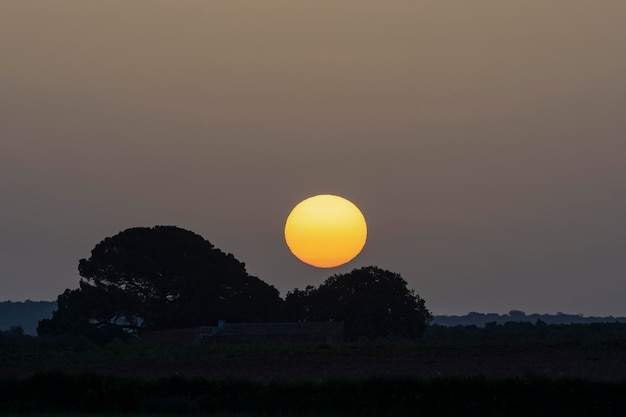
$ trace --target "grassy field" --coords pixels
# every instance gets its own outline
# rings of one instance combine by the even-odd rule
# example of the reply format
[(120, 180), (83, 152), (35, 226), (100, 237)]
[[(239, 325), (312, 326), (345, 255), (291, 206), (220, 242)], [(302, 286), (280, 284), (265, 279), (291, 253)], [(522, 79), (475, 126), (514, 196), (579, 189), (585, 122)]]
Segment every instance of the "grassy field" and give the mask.
[(230, 378), (260, 380), (303, 380), (356, 379), (373, 377), (424, 378), (439, 376), (482, 376), (489, 379), (498, 379), (534, 375), (555, 378), (568, 377), (599, 381), (620, 381), (626, 379), (626, 340), (575, 341), (492, 341), (465, 343), (447, 342), (385, 342), (351, 343), (335, 345), (263, 345), (183, 346), (143, 344), (123, 344), (104, 347), (82, 346), (51, 346), (43, 344), (27, 346), (0, 346), (0, 375), (27, 376), (36, 372), (59, 371), (70, 373), (93, 372), (110, 375), (150, 378), (179, 375), (217, 379)]
[(0, 412), (26, 414), (59, 413), (105, 414), (112, 415), (135, 414), (172, 415), (176, 414), (197, 415), (233, 414), (274, 416), (301, 415), (326, 416), (382, 416), (395, 415), (454, 416), (481, 416), (496, 415), (519, 416), (577, 416), (622, 415), (626, 410), (626, 382), (594, 382), (568, 378), (556, 379), (532, 377), (491, 380), (478, 377), (445, 377), (425, 379), (383, 378), (370, 378), (358, 380), (293, 381), (269, 382), (230, 379), (216, 380), (175, 376), (150, 380), (93, 374), (72, 375), (55, 372), (38, 374), (23, 378), (4, 378), (0, 380)]
[(619, 336), (588, 338), (466, 338), (453, 340), (387, 341), (339, 344), (182, 346), (144, 343), (114, 343), (103, 348), (79, 341), (14, 340), (0, 345), (0, 415), (66, 416), (71, 415), (212, 415), (228, 417), (269, 416), (530, 416), (626, 416), (626, 341)]

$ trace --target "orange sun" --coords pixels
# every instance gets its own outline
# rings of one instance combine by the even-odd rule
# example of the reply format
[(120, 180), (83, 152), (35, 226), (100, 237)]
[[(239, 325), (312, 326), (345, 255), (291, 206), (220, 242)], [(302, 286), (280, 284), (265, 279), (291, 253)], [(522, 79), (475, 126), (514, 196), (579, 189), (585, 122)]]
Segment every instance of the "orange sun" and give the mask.
[(286, 243), (293, 254), (302, 261), (313, 266), (323, 268), (331, 268), (347, 263), (360, 253), (365, 244), (367, 236), (367, 228), (364, 216), (358, 208), (351, 202), (341, 197), (332, 195), (317, 195), (301, 202), (293, 209), (287, 218), (284, 231)]

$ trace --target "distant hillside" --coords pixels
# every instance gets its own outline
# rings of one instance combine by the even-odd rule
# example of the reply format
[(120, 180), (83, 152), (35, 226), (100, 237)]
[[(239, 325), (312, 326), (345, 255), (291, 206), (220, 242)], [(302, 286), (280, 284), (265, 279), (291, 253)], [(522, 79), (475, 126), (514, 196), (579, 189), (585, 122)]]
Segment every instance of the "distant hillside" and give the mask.
[(56, 301), (35, 301), (27, 300), (23, 302), (12, 302), (10, 301), (0, 302), (0, 330), (3, 331), (9, 330), (12, 326), (22, 326), (25, 334), (32, 335), (37, 335), (36, 329), (40, 320), (52, 317), (52, 313), (57, 307)]
[(466, 315), (460, 316), (450, 316), (444, 315), (434, 316), (432, 324), (445, 326), (472, 325), (483, 327), (490, 322), (501, 324), (508, 322), (529, 322), (534, 323), (540, 320), (548, 324), (576, 324), (595, 323), (618, 322), (626, 322), (626, 317), (615, 317), (611, 316), (605, 317), (586, 317), (579, 315), (559, 313), (555, 314), (527, 314), (521, 311), (513, 310), (507, 314), (483, 313), (472, 312)]

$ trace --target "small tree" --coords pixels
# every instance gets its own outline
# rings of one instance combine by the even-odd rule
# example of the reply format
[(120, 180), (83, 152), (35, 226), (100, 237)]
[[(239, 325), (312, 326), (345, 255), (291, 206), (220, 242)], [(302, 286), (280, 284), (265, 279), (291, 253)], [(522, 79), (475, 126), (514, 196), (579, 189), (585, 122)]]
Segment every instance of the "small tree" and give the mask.
[(177, 327), (191, 327), (203, 324), (215, 323), (220, 319), (232, 321), (256, 321), (276, 319), (281, 312), (282, 302), (277, 290), (259, 279), (248, 274), (243, 263), (214, 247), (211, 243), (195, 233), (172, 226), (157, 226), (152, 228), (131, 228), (103, 240), (92, 250), (90, 258), (80, 260), (78, 269), (82, 278), (77, 290), (67, 290), (58, 297), (58, 310), (54, 312), (52, 319), (41, 321), (38, 330), (39, 335), (52, 335), (66, 333), (86, 334), (100, 328), (110, 334), (135, 331), (141, 329), (159, 329)]
[(432, 320), (432, 315), (425, 306), (424, 300), (407, 288), (407, 282), (398, 274), (373, 266), (353, 270), (349, 273), (332, 276), (317, 288), (309, 287), (304, 291), (295, 290), (287, 294), (285, 304), (294, 317), (303, 321), (345, 321), (346, 334), (349, 339), (368, 338), (380, 338), (392, 336), (411, 338), (421, 337), (427, 324)]

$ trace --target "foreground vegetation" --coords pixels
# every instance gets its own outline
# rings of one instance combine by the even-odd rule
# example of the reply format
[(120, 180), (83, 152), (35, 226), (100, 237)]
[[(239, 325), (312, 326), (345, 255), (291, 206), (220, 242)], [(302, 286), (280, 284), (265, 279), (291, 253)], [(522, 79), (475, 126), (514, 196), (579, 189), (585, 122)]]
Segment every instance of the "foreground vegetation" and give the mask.
[(99, 346), (81, 337), (38, 338), (26, 336), (16, 328), (0, 334), (0, 415), (45, 415), (49, 417), (89, 414), (100, 415), (163, 415), (182, 414), (230, 417), (272, 416), (488, 416), (626, 416), (626, 325), (618, 323), (578, 325), (549, 325), (539, 322), (498, 325), (452, 327), (430, 326), (421, 340), (370, 340), (341, 344), (271, 344), (190, 346), (147, 343), (137, 340)]
[(191, 414), (235, 413), (255, 415), (310, 415), (381, 416), (392, 415), (455, 416), (485, 416), (489, 415), (524, 416), (534, 415), (561, 416), (617, 416), (626, 413), (626, 382), (592, 382), (575, 379), (552, 379), (529, 377), (492, 381), (477, 377), (444, 377), (425, 380), (406, 378), (372, 378), (360, 380), (299, 381), (295, 382), (236, 380), (231, 379), (213, 380), (175, 376), (151, 380), (91, 374), (74, 375), (56, 372), (31, 375), (25, 378), (5, 377), (0, 379), (0, 411), (4, 413), (97, 413), (120, 414), (130, 413)]
[(553, 378), (566, 377), (608, 381), (626, 380), (626, 323), (612, 323), (576, 325), (549, 325), (538, 323), (510, 323), (479, 328), (474, 326), (459, 326), (455, 327), (429, 326), (421, 340), (385, 339), (336, 344), (266, 344), (198, 346), (150, 343), (141, 340), (115, 341), (105, 346), (95, 345), (85, 337), (71, 336), (40, 338), (23, 335), (18, 329), (0, 333), (0, 375), (26, 376), (43, 371), (62, 371), (76, 374), (88, 371), (121, 376), (154, 378), (176, 374), (209, 378), (243, 378), (269, 380), (313, 380), (378, 377), (428, 377), (442, 375), (484, 376), (490, 379), (521, 377), (530, 374)]

